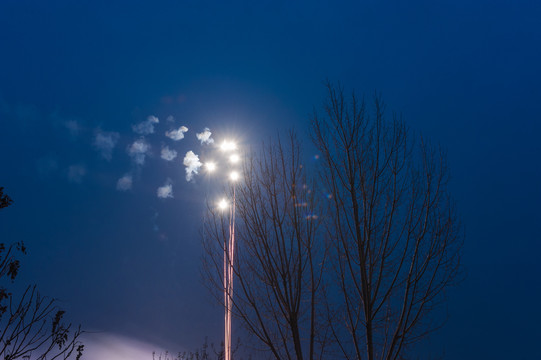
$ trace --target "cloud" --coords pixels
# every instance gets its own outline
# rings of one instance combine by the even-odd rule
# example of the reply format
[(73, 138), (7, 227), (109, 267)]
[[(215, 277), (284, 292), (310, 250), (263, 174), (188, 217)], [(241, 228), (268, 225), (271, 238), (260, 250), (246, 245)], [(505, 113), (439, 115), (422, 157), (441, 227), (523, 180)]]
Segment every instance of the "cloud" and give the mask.
[(211, 134), (212, 134), (209, 128), (205, 128), (203, 132), (199, 133), (196, 134), (197, 138), (197, 139), (201, 141), (201, 144), (210, 144), (214, 142), (214, 139), (211, 138)]
[(177, 151), (169, 149), (169, 148), (170, 147), (166, 146), (162, 148), (161, 153), (161, 158), (167, 161), (171, 161), (177, 157)]
[(83, 128), (79, 121), (72, 119), (73, 120), (68, 120), (64, 122), (64, 124), (65, 128), (69, 131), (72, 138), (76, 138), (83, 130)]
[(132, 175), (128, 173), (122, 177), (118, 179), (117, 184), (117, 190), (122, 191), (126, 191), (131, 189), (132, 187)]
[(166, 121), (170, 123), (174, 123), (175, 122), (175, 118), (171, 115), (169, 115), (166, 119)]
[(83, 165), (73, 165), (68, 168), (68, 180), (73, 183), (81, 183), (83, 178), (87, 171), (86, 172), (86, 167)]
[(203, 164), (199, 161), (199, 157), (192, 151), (188, 151), (185, 156), (183, 162), (183, 163), (186, 167), (186, 180), (188, 181), (192, 180), (194, 174), (197, 174), (199, 169), (202, 165)]
[(113, 150), (114, 149), (119, 138), (119, 134), (115, 132), (103, 132), (99, 129), (95, 136), (93, 144), (94, 146), (100, 153), (103, 158), (111, 162)]
[(159, 119), (157, 117), (150, 115), (147, 119), (147, 120), (141, 122), (135, 125), (132, 125), (132, 128), (135, 133), (143, 135), (146, 135), (154, 133), (154, 124), (155, 124), (159, 123)]
[(60, 115), (57, 111), (53, 111), (49, 116), (50, 120), (51, 120), (55, 127), (59, 126), (67, 130), (68, 130), (70, 136), (70, 140), (75, 141), (85, 130), (82, 121), (77, 119), (71, 118), (66, 118)]
[(164, 186), (158, 188), (157, 191), (157, 196), (164, 199), (167, 198), (173, 198), (172, 183), (171, 179), (168, 178), (165, 183)]
[(142, 138), (137, 140), (129, 146), (127, 151), (129, 155), (134, 161), (137, 165), (144, 165), (145, 159), (150, 150), (150, 145), (146, 142), (144, 138)]
[(184, 137), (184, 133), (188, 131), (188, 128), (184, 126), (181, 126), (178, 130), (174, 130), (166, 131), (165, 135), (173, 140), (177, 141), (183, 139)]

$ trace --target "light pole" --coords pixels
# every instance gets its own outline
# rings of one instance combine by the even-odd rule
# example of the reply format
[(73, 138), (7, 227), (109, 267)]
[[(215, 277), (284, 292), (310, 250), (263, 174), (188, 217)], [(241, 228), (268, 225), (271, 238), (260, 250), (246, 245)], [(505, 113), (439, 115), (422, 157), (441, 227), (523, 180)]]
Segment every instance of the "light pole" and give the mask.
[[(231, 205), (223, 198), (218, 205), (221, 210), (225, 210), (229, 207), (229, 237), (225, 239), (223, 244), (224, 252), (223, 276), (224, 298), (224, 360), (231, 360), (232, 356), (231, 342), (232, 336), (232, 304), (233, 294), (234, 272), (235, 240), (235, 221), (236, 199), (236, 182), (240, 179), (240, 175), (236, 170), (229, 173), (229, 180), (231, 181), (233, 189)], [(236, 150), (236, 144), (232, 142), (224, 141), (220, 147), (223, 152), (228, 153)], [(234, 153), (229, 156), (229, 162), (235, 164), (239, 162), (240, 158), (238, 154)], [(217, 166), (213, 163), (206, 163), (207, 171), (213, 171)]]

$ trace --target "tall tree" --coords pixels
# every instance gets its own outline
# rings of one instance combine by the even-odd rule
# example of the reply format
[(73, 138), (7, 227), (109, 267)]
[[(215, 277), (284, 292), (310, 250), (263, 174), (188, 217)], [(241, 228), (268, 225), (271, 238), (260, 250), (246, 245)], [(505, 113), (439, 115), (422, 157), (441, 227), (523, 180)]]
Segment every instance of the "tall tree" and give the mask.
[[(27, 359), (40, 360), (65, 359), (81, 359), (83, 346), (79, 339), (82, 332), (80, 328), (72, 329), (72, 325), (63, 323), (64, 311), (59, 309), (54, 298), (43, 297), (37, 291), (35, 286), (28, 286), (20, 297), (7, 290), (8, 283), (14, 281), (19, 271), (20, 263), (14, 254), (18, 252), (24, 254), (26, 250), (24, 243), (20, 242), (10, 245), (0, 244), (0, 355), (4, 360)], [(12, 203), (11, 198), (3, 193), (3, 187), (0, 187), (0, 209), (7, 207)]]
[(204, 229), (204, 243), (206, 251), (206, 269), (208, 277), (218, 291), (218, 299), (223, 299), (221, 292), (224, 288), (224, 253), (228, 264), (232, 263), (235, 277), (235, 293), (230, 295), (234, 313), (248, 332), (257, 338), (264, 349), (276, 359), (319, 359), (324, 348), (325, 325), (321, 320), (322, 280), (326, 251), (322, 238), (318, 236), (319, 220), (316, 215), (317, 199), (314, 183), (310, 181), (302, 164), (300, 144), (296, 136), (291, 134), (284, 145), (280, 139), (263, 146), (258, 155), (252, 154), (246, 158), (242, 179), (236, 186), (235, 195), (236, 217), (236, 244), (235, 259), (230, 259), (226, 250), (230, 232), (227, 216), (210, 206)]
[(328, 322), (339, 354), (346, 359), (403, 359), (406, 348), (440, 325), (429, 315), (443, 299), (444, 291), (456, 278), (459, 269), (461, 244), (460, 227), (447, 186), (449, 176), (445, 153), (438, 147), (431, 146), (422, 138), (416, 140), (404, 123), (394, 116), (390, 122), (384, 118), (384, 106), (379, 97), (375, 97), (370, 115), (364, 102), (353, 94), (347, 100), (341, 88), (327, 83), (328, 96), (323, 117), (316, 113), (312, 117), (312, 138), (322, 157), (319, 174), (322, 183), (332, 196), (324, 220), (327, 236), (332, 246), (331, 262), (336, 281), (329, 285), (329, 291), (338, 294), (328, 299)]

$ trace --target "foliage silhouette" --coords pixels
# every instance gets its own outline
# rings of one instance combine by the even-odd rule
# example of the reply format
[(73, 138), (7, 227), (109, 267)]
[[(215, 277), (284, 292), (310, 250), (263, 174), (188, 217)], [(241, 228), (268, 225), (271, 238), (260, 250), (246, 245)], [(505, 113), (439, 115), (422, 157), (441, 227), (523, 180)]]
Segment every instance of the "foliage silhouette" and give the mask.
[[(34, 285), (26, 288), (21, 296), (17, 297), (7, 289), (5, 282), (13, 283), (19, 271), (20, 261), (15, 257), (15, 253), (26, 254), (26, 249), (22, 241), (6, 247), (5, 243), (0, 243), (0, 303), (0, 355), (4, 360), (27, 359), (37, 360), (68, 359), (81, 359), (84, 347), (79, 338), (82, 333), (80, 327), (72, 330), (72, 325), (63, 323), (64, 311), (59, 309), (56, 304), (56, 299), (41, 296)], [(0, 187), (0, 208), (4, 208), (12, 204), (11, 198), (3, 193), (4, 188)]]

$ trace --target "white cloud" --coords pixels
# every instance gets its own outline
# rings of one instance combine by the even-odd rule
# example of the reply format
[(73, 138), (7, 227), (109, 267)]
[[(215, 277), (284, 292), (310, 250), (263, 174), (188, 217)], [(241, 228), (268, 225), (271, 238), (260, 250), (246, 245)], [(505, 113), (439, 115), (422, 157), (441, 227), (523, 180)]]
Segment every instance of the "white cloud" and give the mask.
[(184, 133), (188, 131), (188, 128), (184, 126), (181, 126), (178, 130), (174, 130), (166, 131), (165, 135), (173, 140), (177, 141), (183, 139), (184, 137)]
[(83, 165), (73, 165), (68, 168), (68, 179), (70, 182), (77, 183), (81, 183), (83, 178), (87, 171), (86, 172), (86, 167)]
[(173, 198), (172, 183), (173, 182), (169, 179), (167, 179), (164, 185), (164, 186), (158, 188), (157, 191), (157, 196), (164, 199), (167, 198)]
[(137, 140), (128, 147), (128, 153), (132, 158), (137, 165), (144, 165), (145, 159), (150, 150), (150, 145), (146, 142), (144, 138), (142, 138)]
[(211, 138), (211, 134), (212, 134), (209, 128), (205, 128), (203, 132), (199, 133), (196, 134), (197, 138), (197, 139), (201, 141), (201, 144), (210, 144), (214, 142), (214, 139)]
[(146, 135), (154, 133), (154, 124), (155, 124), (159, 123), (159, 119), (156, 117), (151, 115), (144, 121), (132, 126), (133, 131), (137, 133), (142, 135)]
[(100, 153), (103, 158), (109, 161), (112, 159), (112, 154), (117, 142), (119, 138), (119, 134), (115, 132), (103, 132), (99, 129), (95, 136), (94, 141), (94, 146)]
[(171, 161), (177, 157), (177, 151), (169, 149), (169, 148), (170, 147), (166, 146), (162, 148), (161, 153), (161, 158), (167, 161)]
[(183, 162), (183, 163), (186, 167), (186, 180), (188, 181), (192, 180), (194, 174), (197, 174), (199, 169), (202, 165), (203, 164), (199, 161), (199, 157), (192, 151), (188, 151), (185, 156)]
[(175, 121), (174, 117), (171, 115), (169, 115), (166, 119), (167, 122), (174, 123)]
[(126, 191), (131, 189), (132, 187), (132, 175), (128, 173), (129, 174), (126, 174), (122, 177), (118, 179), (117, 184), (117, 190), (122, 191)]

